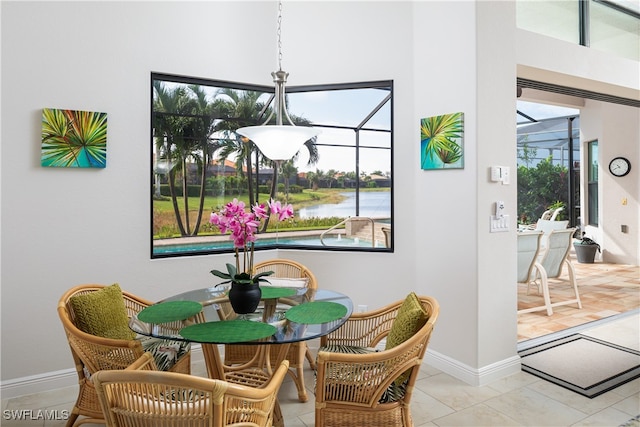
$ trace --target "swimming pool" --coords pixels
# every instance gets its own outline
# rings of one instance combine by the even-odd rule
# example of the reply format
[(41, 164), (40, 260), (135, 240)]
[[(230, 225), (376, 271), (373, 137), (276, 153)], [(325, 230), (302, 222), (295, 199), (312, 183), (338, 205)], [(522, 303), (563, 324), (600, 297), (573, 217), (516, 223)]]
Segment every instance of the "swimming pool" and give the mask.
[[(229, 239), (224, 241), (215, 241), (181, 244), (154, 245), (153, 250), (153, 255), (172, 254), (177, 254), (191, 252), (207, 251), (232, 248), (232, 243)], [(285, 237), (259, 239), (256, 243), (256, 247), (278, 244), (312, 246), (323, 246), (318, 235), (313, 236)], [(349, 238), (339, 235), (335, 236), (326, 236), (324, 240), (325, 246), (342, 247), (354, 247), (371, 248), (372, 245), (370, 241), (361, 240), (357, 238)], [(384, 242), (376, 242), (376, 247), (384, 247)]]

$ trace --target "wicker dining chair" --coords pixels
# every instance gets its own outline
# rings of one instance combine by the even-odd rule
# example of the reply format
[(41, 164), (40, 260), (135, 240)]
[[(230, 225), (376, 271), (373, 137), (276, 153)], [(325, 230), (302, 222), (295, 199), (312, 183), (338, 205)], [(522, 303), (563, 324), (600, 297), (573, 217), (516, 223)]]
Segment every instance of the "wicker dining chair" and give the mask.
[[(272, 380), (273, 374), (273, 369), (266, 366), (266, 362), (270, 349), (268, 345), (254, 345), (254, 350), (253, 355), (245, 364), (237, 364), (231, 365), (225, 364), (219, 350), (219, 344), (202, 343), (201, 346), (208, 375), (210, 379), (222, 380), (231, 383), (251, 388), (262, 389), (269, 386)], [(283, 362), (287, 363), (287, 367), (286, 372), (290, 372), (286, 348), (289, 344), (281, 344), (278, 353), (275, 357), (270, 357), (273, 366), (281, 366)], [(278, 400), (276, 399), (273, 410), (273, 426), (284, 427), (284, 420)], [(198, 315), (199, 321), (204, 321), (203, 317)]]
[[(273, 275), (265, 277), (275, 285), (285, 286), (292, 285), (294, 281), (287, 281), (287, 279), (304, 279), (304, 285), (308, 290), (307, 294), (309, 299), (313, 298), (313, 294), (317, 288), (317, 281), (314, 274), (305, 266), (295, 261), (286, 259), (272, 259), (258, 263), (254, 267), (254, 273), (273, 271)], [(304, 363), (306, 358), (312, 370), (315, 369), (315, 360), (305, 342), (299, 342), (291, 345), (287, 358), (290, 364), (289, 373), (296, 383), (299, 401), (306, 402), (308, 397), (304, 381)], [(224, 351), (224, 364), (229, 365), (242, 365), (253, 359), (258, 348), (254, 345), (226, 345)], [(233, 318), (235, 314), (228, 303), (222, 303), (219, 310), (221, 318)]]
[(273, 410), (277, 394), (288, 369), (288, 364), (285, 360), (274, 373), (267, 385), (260, 389), (234, 384), (224, 381), (177, 373), (145, 370), (145, 366), (153, 362), (153, 358), (147, 353), (136, 362), (139, 368), (123, 370), (107, 370), (96, 373), (94, 380), (99, 401), (103, 409), (108, 427), (190, 427), (257, 426), (272, 426)]
[[(79, 384), (79, 392), (66, 425), (69, 427), (86, 423), (104, 423), (104, 416), (98, 401), (92, 377), (97, 372), (103, 370), (123, 370), (145, 353), (141, 341), (134, 339), (119, 339), (105, 338), (87, 333), (78, 328), (76, 315), (71, 302), (73, 296), (87, 295), (104, 289), (105, 285), (93, 284), (75, 286), (63, 294), (58, 303), (57, 310), (65, 332), (74, 362)], [(129, 317), (153, 303), (127, 292), (121, 291), (127, 313)], [(190, 373), (191, 357), (191, 351), (186, 351), (169, 370), (174, 372)]]
[[(425, 323), (414, 333), (409, 334), (409, 338), (388, 349), (390, 330), (405, 301), (399, 301), (380, 309), (364, 313), (354, 313), (342, 327), (323, 338), (317, 359), (315, 426), (413, 426), (410, 409), (410, 402), (416, 379), (436, 321), (439, 314), (439, 305), (434, 298), (426, 296), (415, 297), (424, 310)], [(387, 341), (387, 350), (376, 350), (383, 340)]]

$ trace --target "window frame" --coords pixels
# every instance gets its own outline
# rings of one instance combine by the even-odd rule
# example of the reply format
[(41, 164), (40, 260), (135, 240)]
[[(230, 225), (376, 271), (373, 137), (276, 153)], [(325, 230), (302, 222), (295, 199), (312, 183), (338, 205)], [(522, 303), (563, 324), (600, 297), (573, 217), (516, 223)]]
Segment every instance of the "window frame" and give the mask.
[(599, 181), (599, 170), (598, 147), (598, 140), (593, 140), (587, 142), (587, 192), (587, 225), (598, 227), (599, 223), (599, 193), (598, 189)]
[[(162, 253), (154, 251), (155, 246), (154, 229), (154, 196), (153, 191), (158, 175), (155, 161), (154, 112), (154, 82), (158, 80), (180, 84), (230, 88), (238, 90), (257, 91), (273, 95), (275, 87), (236, 82), (153, 72), (151, 76), (150, 114), (151, 118), (150, 129), (150, 176), (151, 190), (150, 249), (151, 259), (230, 253), (234, 252), (232, 247), (200, 250), (196, 249), (185, 252), (176, 252)], [(389, 151), (389, 187), (390, 213), (389, 224), (393, 230), (394, 204), (393, 173), (393, 147), (394, 143), (393, 130), (394, 115), (393, 94), (393, 80), (380, 80), (378, 81), (298, 86), (287, 87), (287, 96), (294, 96), (299, 93), (318, 91), (334, 91), (356, 89), (383, 89), (388, 91), (389, 125), (387, 130), (373, 129), (362, 127), (362, 131), (376, 131), (389, 132), (388, 147), (360, 145), (357, 141), (353, 147), (356, 153), (364, 149), (384, 149)], [(378, 252), (394, 252), (392, 232), (389, 247), (382, 246), (364, 247), (325, 246), (306, 244), (290, 244), (279, 242), (256, 245), (255, 250), (289, 249), (335, 251)], [(356, 179), (356, 213), (359, 209), (359, 195), (362, 191), (360, 179)], [(208, 222), (207, 206), (203, 206), (202, 223)], [(360, 162), (357, 154), (354, 165), (355, 172), (359, 174)], [(310, 123), (318, 127), (340, 127), (327, 125), (320, 123)], [(326, 146), (321, 142), (317, 142), (318, 147)], [(360, 125), (367, 124), (365, 119)], [(372, 112), (368, 120), (376, 113)], [(260, 202), (266, 202), (261, 197)], [(345, 148), (352, 148), (347, 144)]]

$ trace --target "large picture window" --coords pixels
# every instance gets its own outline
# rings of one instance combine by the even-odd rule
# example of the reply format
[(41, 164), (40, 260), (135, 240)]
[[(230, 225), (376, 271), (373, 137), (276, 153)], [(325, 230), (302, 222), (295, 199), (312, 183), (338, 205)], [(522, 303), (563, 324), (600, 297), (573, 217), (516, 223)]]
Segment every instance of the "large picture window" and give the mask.
[(153, 73), (151, 77), (151, 213), (152, 221), (151, 257), (155, 258), (229, 252), (233, 250), (232, 241), (209, 222), (210, 215), (235, 198), (250, 206), (273, 199), (294, 205), (294, 218), (286, 221), (267, 221), (259, 231), (255, 249), (291, 248), (354, 251), (393, 251), (393, 188), (392, 184), (393, 112), (393, 83), (388, 81), (297, 87), (287, 87), (288, 111), (296, 125), (311, 125), (321, 130), (320, 134), (307, 142), (292, 159), (275, 168), (273, 162), (263, 156), (253, 143), (234, 132), (238, 128), (262, 123), (272, 107), (273, 88), (263, 86)]

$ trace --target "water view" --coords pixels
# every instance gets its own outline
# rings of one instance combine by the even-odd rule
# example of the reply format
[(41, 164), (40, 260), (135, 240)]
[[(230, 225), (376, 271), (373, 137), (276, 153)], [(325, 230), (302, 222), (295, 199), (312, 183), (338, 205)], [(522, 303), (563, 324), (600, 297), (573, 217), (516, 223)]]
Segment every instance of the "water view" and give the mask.
[[(317, 217), (321, 218), (330, 217), (345, 217), (356, 216), (356, 192), (346, 192), (340, 194), (347, 198), (338, 204), (320, 204), (299, 209), (298, 211), (300, 218), (308, 218)], [(360, 192), (360, 203), (358, 216), (376, 218), (391, 218), (391, 193), (388, 191), (374, 191), (372, 192)]]

